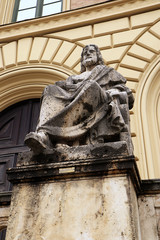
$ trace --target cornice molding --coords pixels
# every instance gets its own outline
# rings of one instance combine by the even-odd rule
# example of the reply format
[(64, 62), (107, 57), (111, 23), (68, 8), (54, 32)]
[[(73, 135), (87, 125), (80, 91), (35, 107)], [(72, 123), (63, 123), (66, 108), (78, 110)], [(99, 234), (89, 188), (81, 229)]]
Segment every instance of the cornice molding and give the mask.
[(0, 29), (0, 43), (8, 42), (22, 38), (32, 36), (38, 36), (68, 29), (75, 27), (86, 26), (84, 25), (92, 24), (109, 20), (117, 19), (118, 18), (132, 15), (154, 10), (160, 8), (160, 4), (159, 0), (133, 0), (129, 1), (125, 0), (118, 0), (116, 1), (106, 2), (74, 10), (67, 11), (62, 13), (36, 19), (28, 20), (24, 21), (1, 26)]
[(26, 152), (19, 155), (20, 160), (17, 161), (21, 164), (16, 167), (17, 168), (12, 168), (7, 171), (9, 181), (15, 184), (25, 182), (39, 182), (43, 181), (47, 182), (51, 180), (55, 180), (59, 179), (61, 180), (68, 179), (72, 179), (86, 177), (84, 178), (93, 177), (99, 177), (99, 176), (103, 177), (107, 176), (108, 177), (129, 175), (131, 179), (137, 193), (138, 195), (141, 191), (141, 181), (138, 170), (135, 160), (134, 156), (125, 156), (120, 155), (116, 157), (99, 157), (80, 159), (74, 158), (71, 160), (67, 159), (57, 162), (56, 157), (57, 159), (56, 153), (54, 156), (49, 154), (44, 156), (43, 155), (35, 156), (31, 156), (32, 152)]
[(135, 188), (137, 195), (154, 194), (160, 194), (160, 179), (145, 180), (141, 180), (137, 166), (134, 156), (122, 156), (122, 155), (111, 157), (108, 154), (108, 157), (99, 157), (80, 159), (74, 158), (74, 156), (72, 160), (67, 159), (61, 161), (57, 161), (58, 155), (47, 154), (45, 155), (33, 156), (31, 150), (30, 152), (20, 153), (18, 157), (18, 162), (17, 167), (7, 170), (8, 177), (9, 181), (16, 185), (17, 184), (22, 183), (41, 182), (45, 182), (57, 180), (75, 179), (95, 177), (110, 177), (123, 176), (125, 175), (130, 177)]

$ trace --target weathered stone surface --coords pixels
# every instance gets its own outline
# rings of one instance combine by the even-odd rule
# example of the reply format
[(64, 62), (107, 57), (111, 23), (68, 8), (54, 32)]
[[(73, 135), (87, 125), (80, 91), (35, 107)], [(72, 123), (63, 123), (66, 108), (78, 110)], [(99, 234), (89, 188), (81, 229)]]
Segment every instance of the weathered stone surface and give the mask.
[[(153, 195), (149, 195), (151, 196), (143, 195), (145, 196), (140, 196), (138, 200), (139, 209), (140, 223), (142, 240), (150, 239), (154, 240), (158, 240), (159, 238), (159, 228), (160, 212), (157, 211), (158, 214), (156, 214), (155, 198), (159, 198), (160, 200), (160, 195), (157, 195), (156, 197)], [(160, 206), (159, 204), (159, 208), (160, 210)]]
[[(149, 237), (153, 240), (157, 240), (159, 232), (160, 202), (158, 192), (160, 193), (160, 182), (155, 180), (149, 181), (141, 181), (139, 177), (135, 162), (133, 157), (121, 156), (113, 158), (100, 158), (66, 161), (54, 162), (53, 159), (40, 159), (36, 155), (37, 160), (27, 161), (32, 156), (32, 152), (28, 152), (19, 157), (26, 159), (26, 163), (22, 158), (19, 166), (9, 171), (9, 178), (14, 184), (11, 208), (11, 216), (8, 225), (7, 239), (17, 240), (28, 239), (34, 240), (41, 239), (45, 239), (49, 240), (54, 238), (59, 239), (91, 239), (95, 240), (108, 239), (126, 240), (131, 239), (145, 240)], [(9, 212), (8, 211), (6, 217), (0, 219), (7, 224)], [(137, 206), (137, 194), (141, 194), (139, 197), (139, 209)]]
[(0, 192), (0, 206), (5, 206), (10, 205), (11, 197), (11, 192)]
[(149, 239), (156, 240), (160, 239), (160, 179), (155, 179), (151, 180), (143, 180), (141, 186), (141, 194), (138, 198), (138, 202), (140, 221), (141, 235), (141, 239), (144, 240)]
[(10, 207), (8, 206), (4, 206), (2, 207), (1, 205), (0, 210), (0, 231), (6, 228), (8, 221), (9, 214), (10, 210)]
[(91, 159), (85, 159), (68, 161), (56, 162), (50, 156), (46, 156), (46, 158), (40, 156), (33, 159), (30, 165), (25, 165), (29, 157), (26, 153), (24, 164), (22, 160), (21, 166), (11, 169), (7, 171), (8, 175), (8, 180), (15, 184), (22, 182), (34, 182), (49, 181), (54, 179), (65, 180), (69, 178), (74, 178), (94, 176), (107, 176), (119, 174), (129, 174), (132, 180), (136, 190), (138, 194), (140, 190), (140, 179), (134, 157), (126, 157), (120, 156), (109, 158), (100, 158), (102, 157)]
[[(27, 152), (20, 155), (18, 166), (8, 171), (9, 179), (14, 185), (11, 207), (11, 212), (8, 227), (7, 240), (30, 240), (45, 239), (49, 240), (54, 238), (59, 239), (78, 239), (82, 240), (86, 239), (93, 240), (109, 239), (126, 240), (146, 240), (149, 235), (151, 240), (157, 240), (159, 231), (160, 201), (159, 202), (160, 181), (141, 181), (134, 158), (130, 156), (98, 157), (82, 159), (73, 159), (69, 161), (66, 159), (61, 159), (61, 161), (57, 161), (49, 155), (32, 156), (32, 152)], [(143, 194), (139, 196), (139, 210), (137, 204), (137, 194)], [(87, 151), (86, 146), (82, 146), (83, 151)], [(153, 194), (144, 196), (145, 194)]]
[(85, 240), (83, 239), (96, 240), (111, 239), (118, 240), (122, 239), (127, 240), (139, 239), (137, 225), (137, 211), (135, 211), (135, 205), (132, 204), (133, 198), (133, 190), (131, 182), (127, 176), (115, 176), (117, 177), (103, 178), (105, 177), (81, 179), (62, 181), (54, 181), (47, 183), (42, 183), (38, 184), (33, 183), (19, 184), (14, 187), (11, 208), (11, 216), (9, 220), (6, 240), (11, 240), (37, 240), (41, 239), (46, 240), (59, 239), (74, 240)]
[(133, 181), (135, 188), (138, 194), (140, 191), (140, 179), (134, 157), (128, 156), (129, 157), (124, 156), (120, 156), (107, 158), (103, 157), (80, 159), (67, 160), (56, 162), (52, 155), (45, 155), (33, 156), (33, 159), (29, 160), (32, 155), (29, 151), (28, 153), (22, 154), (20, 158), (21, 160), (20, 165), (15, 168), (9, 169), (7, 172), (9, 181), (13, 183), (43, 181), (47, 181), (55, 179), (64, 179), (81, 177), (96, 176), (108, 176), (118, 174), (129, 174)]
[[(36, 157), (32, 151), (21, 153), (19, 153), (17, 161), (17, 166), (30, 165), (36, 163), (34, 162), (40, 163), (57, 162), (68, 161), (85, 159), (106, 158), (113, 158), (125, 156), (128, 156), (128, 150), (127, 143), (124, 141), (120, 141), (118, 142), (101, 144), (89, 145), (84, 145), (80, 146), (70, 147), (67, 145), (61, 145), (61, 144), (55, 148), (54, 149), (45, 151), (43, 154), (40, 154)], [(113, 154), (114, 151), (114, 156)]]
[(35, 155), (37, 155), (46, 151), (51, 151), (60, 144), (65, 144), (69, 146), (79, 146), (83, 145), (105, 143), (122, 141), (126, 141), (128, 149), (128, 155), (133, 155), (133, 147), (131, 139), (130, 130), (129, 110), (133, 107), (134, 98), (130, 89), (126, 85), (126, 79), (112, 68), (105, 66), (99, 48), (95, 45), (87, 45), (83, 50), (81, 56), (81, 74), (71, 76), (65, 81), (59, 81), (54, 85), (50, 85), (46, 87), (43, 93), (42, 102), (39, 120), (36, 131), (28, 134), (25, 139), (25, 143), (32, 149)]

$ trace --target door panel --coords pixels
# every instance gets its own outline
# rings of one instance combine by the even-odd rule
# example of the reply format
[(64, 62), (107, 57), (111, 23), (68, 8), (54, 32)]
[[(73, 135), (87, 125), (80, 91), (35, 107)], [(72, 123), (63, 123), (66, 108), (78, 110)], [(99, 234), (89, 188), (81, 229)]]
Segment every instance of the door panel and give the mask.
[[(6, 170), (9, 168), (14, 167), (16, 164), (17, 157), (19, 152), (24, 152), (29, 148), (24, 145), (24, 139), (27, 133), (31, 131), (34, 131), (36, 127), (39, 114), (40, 107), (40, 103), (39, 99), (33, 99), (31, 100), (24, 101), (10, 107), (6, 109), (0, 113), (0, 196), (2, 192), (7, 192), (11, 191), (12, 187), (11, 183), (7, 180)], [(1, 231), (0, 232), (0, 240), (5, 240), (6, 233), (6, 229)]]
[(17, 158), (16, 154), (9, 154), (11, 155), (6, 156), (8, 155), (1, 155), (0, 158), (0, 192), (6, 191), (10, 191), (11, 189), (11, 185), (7, 180), (6, 171), (7, 169), (12, 167), (14, 166), (16, 161), (16, 156)]
[(0, 240), (5, 240), (6, 234), (6, 229), (5, 229), (1, 231), (0, 232)]
[(18, 126), (20, 125), (21, 113), (20, 109), (17, 108), (15, 112), (14, 109), (13, 109), (8, 112), (5, 111), (4, 114), (2, 111), (2, 115), (0, 118), (0, 149), (5, 148), (16, 146), (17, 142), (18, 133), (17, 132)]
[(6, 109), (0, 113), (0, 192), (5, 191), (9, 191), (11, 190), (11, 186), (9, 182), (7, 181), (6, 170), (7, 169), (11, 167), (15, 166), (18, 153), (26, 151), (28, 147), (24, 145), (24, 139), (27, 133), (31, 131), (34, 131), (36, 126), (39, 114), (40, 107), (40, 103), (39, 99), (31, 99), (33, 100), (29, 100), (21, 102), (10, 107)]

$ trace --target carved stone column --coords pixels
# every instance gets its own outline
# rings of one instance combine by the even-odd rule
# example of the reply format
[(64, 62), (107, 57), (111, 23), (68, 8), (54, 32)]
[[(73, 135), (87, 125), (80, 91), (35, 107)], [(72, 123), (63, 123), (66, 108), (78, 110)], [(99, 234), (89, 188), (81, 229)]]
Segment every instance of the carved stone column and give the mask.
[(141, 239), (139, 227), (139, 217), (137, 203), (137, 194), (140, 190), (140, 180), (134, 157), (126, 154), (119, 156), (115, 151), (115, 158), (110, 154), (101, 156), (103, 149), (97, 148), (92, 151), (93, 156), (87, 154), (85, 159), (77, 158), (55, 161), (55, 156), (49, 155), (46, 156), (32, 157), (30, 152), (21, 154), (18, 161), (18, 166), (8, 171), (9, 180), (13, 183), (13, 192), (11, 204), (11, 212), (9, 220), (6, 240), (63, 240), (126, 240)]

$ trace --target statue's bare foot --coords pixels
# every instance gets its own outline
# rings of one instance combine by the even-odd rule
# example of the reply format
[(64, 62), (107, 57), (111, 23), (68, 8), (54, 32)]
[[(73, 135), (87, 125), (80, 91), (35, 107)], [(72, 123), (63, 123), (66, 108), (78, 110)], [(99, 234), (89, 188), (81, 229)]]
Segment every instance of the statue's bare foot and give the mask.
[(49, 137), (45, 134), (47, 133), (42, 132), (38, 133), (34, 132), (30, 132), (30, 133), (26, 135), (25, 140), (26, 141), (24, 141), (27, 146), (32, 150), (35, 155), (37, 155), (41, 153), (43, 153), (47, 150), (48, 150), (52, 149), (50, 147)]

